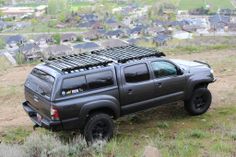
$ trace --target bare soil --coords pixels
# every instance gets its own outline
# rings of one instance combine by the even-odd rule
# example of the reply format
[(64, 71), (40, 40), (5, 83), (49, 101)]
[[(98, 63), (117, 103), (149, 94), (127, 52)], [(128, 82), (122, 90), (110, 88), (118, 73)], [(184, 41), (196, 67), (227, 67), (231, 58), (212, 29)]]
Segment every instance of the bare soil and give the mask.
[[(23, 85), (26, 78), (29, 73), (33, 67), (31, 64), (26, 66), (20, 66), (11, 68), (4, 72), (0, 74), (0, 133), (4, 131), (7, 128), (22, 127), (31, 129), (33, 125), (28, 117), (22, 108), (21, 104), (24, 100), (24, 94)], [(214, 51), (198, 53), (193, 54), (179, 55), (170, 56), (170, 58), (175, 58), (193, 60), (200, 60), (207, 61), (211, 65), (212, 65), (215, 71), (215, 76), (217, 77), (217, 81), (209, 86), (209, 87), (212, 92), (213, 98), (212, 109), (223, 105), (221, 104), (227, 104), (231, 105), (236, 103), (236, 51), (234, 50), (222, 50), (220, 51)]]

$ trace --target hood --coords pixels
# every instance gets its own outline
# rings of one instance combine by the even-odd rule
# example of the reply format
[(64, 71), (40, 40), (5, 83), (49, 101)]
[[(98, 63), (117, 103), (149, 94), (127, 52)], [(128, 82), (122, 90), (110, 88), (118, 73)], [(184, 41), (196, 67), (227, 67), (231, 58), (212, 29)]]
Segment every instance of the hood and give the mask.
[(199, 61), (191, 61), (176, 59), (169, 59), (176, 64), (182, 69), (188, 72), (190, 72), (195, 69), (200, 69), (198, 70), (203, 69), (201, 70), (206, 69), (204, 70), (208, 69), (206, 70), (210, 69), (210, 66), (206, 63)]

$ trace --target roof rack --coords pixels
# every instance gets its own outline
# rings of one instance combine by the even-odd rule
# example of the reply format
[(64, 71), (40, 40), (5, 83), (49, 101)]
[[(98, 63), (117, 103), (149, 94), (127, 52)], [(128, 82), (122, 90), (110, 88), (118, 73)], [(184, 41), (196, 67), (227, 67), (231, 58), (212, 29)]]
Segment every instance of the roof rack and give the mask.
[(165, 54), (161, 52), (155, 51), (157, 50), (147, 48), (139, 47), (132, 45), (128, 45), (130, 46), (126, 46), (111, 48), (103, 50), (93, 51), (90, 53), (95, 54), (101, 56), (103, 56), (110, 59), (117, 61), (119, 63), (124, 63), (130, 60), (140, 59), (150, 57), (154, 57), (152, 56), (158, 57), (165, 56)]
[(47, 65), (60, 71), (64, 72), (68, 72), (68, 73), (79, 70), (85, 70), (91, 68), (89, 67), (101, 66), (105, 66), (113, 61), (103, 59), (96, 55), (89, 53), (82, 53), (80, 54), (76, 54), (65, 56), (58, 57), (54, 58), (49, 58), (48, 60), (44, 61)]
[(111, 48), (100, 50), (92, 51), (91, 53), (87, 53), (75, 54), (64, 56), (53, 58), (49, 58), (48, 60), (44, 61), (46, 65), (53, 68), (66, 73), (70, 73), (76, 71), (82, 71), (93, 68), (94, 67), (106, 66), (110, 63), (124, 63), (131, 60), (135, 60), (150, 57), (158, 57), (165, 56), (165, 54), (152, 49), (145, 48), (133, 46), (134, 45), (128, 45), (130, 46), (126, 46)]

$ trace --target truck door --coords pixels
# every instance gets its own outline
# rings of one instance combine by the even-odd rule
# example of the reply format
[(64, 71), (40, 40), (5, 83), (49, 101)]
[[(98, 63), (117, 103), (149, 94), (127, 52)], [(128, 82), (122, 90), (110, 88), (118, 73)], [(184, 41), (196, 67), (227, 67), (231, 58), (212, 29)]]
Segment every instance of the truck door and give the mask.
[(140, 102), (151, 99), (154, 97), (154, 81), (151, 79), (150, 74), (148, 67), (146, 63), (140, 63), (133, 65), (128, 65), (124, 67), (121, 69), (121, 73), (123, 85), (123, 89), (121, 93), (121, 101), (123, 106), (129, 105), (133, 104), (137, 102)]
[(170, 102), (175, 100), (182, 99), (184, 95), (185, 83), (186, 78), (185, 77), (178, 69), (176, 65), (175, 65), (171, 62), (163, 60), (157, 60), (159, 61), (155, 61), (151, 62), (151, 66), (154, 77), (155, 90), (154, 95), (155, 93), (155, 97), (160, 97), (165, 96), (165, 99), (170, 100)]

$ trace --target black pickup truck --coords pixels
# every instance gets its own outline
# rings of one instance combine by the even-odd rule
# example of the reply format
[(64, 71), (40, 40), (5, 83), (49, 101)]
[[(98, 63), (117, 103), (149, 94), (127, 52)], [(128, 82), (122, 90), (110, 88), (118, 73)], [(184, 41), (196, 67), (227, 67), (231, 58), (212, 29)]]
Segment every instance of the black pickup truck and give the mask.
[(71, 130), (80, 129), (82, 133), (88, 141), (92, 141), (100, 139), (108, 139), (112, 138), (114, 125), (113, 120), (125, 115), (160, 105), (181, 100), (185, 102), (185, 108), (190, 115), (199, 115), (205, 113), (210, 106), (212, 97), (210, 92), (207, 88), (209, 83), (215, 82), (212, 70), (208, 64), (198, 61), (188, 61), (173, 59), (167, 59), (163, 53), (156, 50), (133, 46), (119, 47), (94, 51), (86, 53), (76, 54), (54, 58), (51, 58), (36, 66), (29, 75), (25, 83), (25, 97), (26, 101), (23, 103), (23, 107), (36, 126), (44, 127), (53, 130)]

